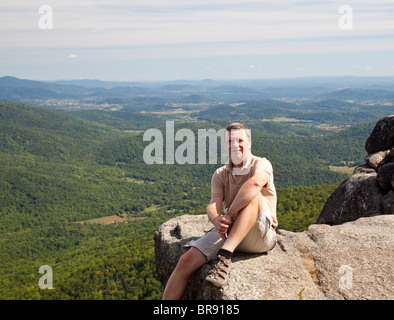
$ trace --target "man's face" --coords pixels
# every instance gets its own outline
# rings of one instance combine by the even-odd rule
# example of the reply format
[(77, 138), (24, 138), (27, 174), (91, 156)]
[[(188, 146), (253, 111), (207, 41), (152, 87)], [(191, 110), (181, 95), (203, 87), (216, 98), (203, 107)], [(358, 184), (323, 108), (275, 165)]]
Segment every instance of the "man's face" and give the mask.
[(239, 130), (231, 130), (231, 132), (226, 132), (226, 149), (234, 165), (242, 166), (243, 163), (245, 163), (250, 153), (251, 143), (244, 129)]

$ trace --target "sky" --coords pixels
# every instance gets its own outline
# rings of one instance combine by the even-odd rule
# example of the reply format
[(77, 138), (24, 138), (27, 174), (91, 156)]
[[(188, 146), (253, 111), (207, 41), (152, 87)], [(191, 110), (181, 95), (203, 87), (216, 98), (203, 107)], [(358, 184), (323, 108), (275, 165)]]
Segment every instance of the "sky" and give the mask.
[(80, 79), (96, 79), (110, 81), (134, 81), (228, 79), (255, 79), (288, 78), (319, 76), (394, 76), (394, 0), (334, 0), (330, 1), (310, 0), (137, 0), (0, 0), (0, 76), (14, 76), (19, 78), (39, 80)]

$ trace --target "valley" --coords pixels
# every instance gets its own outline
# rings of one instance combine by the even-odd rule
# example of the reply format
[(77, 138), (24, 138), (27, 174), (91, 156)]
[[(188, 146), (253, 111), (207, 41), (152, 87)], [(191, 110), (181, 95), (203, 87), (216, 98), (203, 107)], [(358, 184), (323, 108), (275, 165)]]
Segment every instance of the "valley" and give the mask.
[[(302, 231), (315, 221), (327, 199), (341, 181), (350, 175), (354, 167), (364, 162), (365, 153), (364, 144), (379, 117), (394, 114), (392, 88), (387, 80), (379, 91), (360, 80), (357, 88), (343, 89), (346, 78), (311, 91), (312, 84), (305, 79), (272, 88), (273, 83), (261, 81), (232, 83), (211, 81), (171, 83), (136, 83), (122, 87), (85, 87), (70, 83), (41, 83), (0, 78), (0, 191), (0, 299), (89, 299), (125, 299), (136, 300), (161, 298), (162, 288), (155, 274), (153, 234), (160, 224), (177, 215), (188, 214), (203, 214), (210, 197), (210, 177), (220, 163), (148, 164), (144, 161), (144, 150), (152, 141), (144, 141), (143, 134), (151, 128), (166, 134), (166, 121), (173, 121), (175, 133), (183, 129), (197, 137), (200, 129), (218, 131), (231, 121), (244, 121), (251, 130), (253, 139), (252, 154), (268, 158), (273, 164), (278, 197), (278, 214), (279, 228), (294, 231)], [(51, 265), (54, 275), (54, 289), (43, 290), (38, 287), (39, 269), (43, 265)], [(185, 142), (175, 140), (174, 151)], [(165, 160), (168, 152), (163, 145), (162, 152)], [(198, 159), (197, 146), (194, 155)]]

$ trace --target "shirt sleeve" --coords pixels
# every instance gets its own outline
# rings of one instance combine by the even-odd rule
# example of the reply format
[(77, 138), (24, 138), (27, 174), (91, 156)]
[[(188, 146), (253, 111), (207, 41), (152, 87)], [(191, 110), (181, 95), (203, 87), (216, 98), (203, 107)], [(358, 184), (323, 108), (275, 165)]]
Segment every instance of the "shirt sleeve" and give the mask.
[(212, 177), (211, 182), (211, 199), (218, 197), (220, 197), (224, 198), (224, 184), (218, 171), (219, 170), (216, 170)]
[(255, 164), (254, 169), (253, 175), (260, 174), (265, 175), (268, 181), (268, 183), (269, 185), (273, 177), (273, 169), (272, 165), (269, 160), (265, 159), (258, 159)]

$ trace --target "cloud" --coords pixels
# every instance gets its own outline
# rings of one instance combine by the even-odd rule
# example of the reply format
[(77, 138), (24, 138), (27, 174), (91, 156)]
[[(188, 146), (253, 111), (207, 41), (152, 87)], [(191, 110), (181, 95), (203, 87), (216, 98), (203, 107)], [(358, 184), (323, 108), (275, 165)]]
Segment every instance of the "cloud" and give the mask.
[(254, 71), (256, 70), (256, 66), (254, 65), (250, 65), (248, 68), (248, 70), (249, 72)]
[(78, 55), (76, 54), (71, 54), (67, 56), (69, 57), (67, 58), (74, 59), (78, 57)]
[[(321, 0), (198, 0), (70, 0), (66, 1), (48, 0), (45, 3), (53, 7), (54, 30), (39, 30), (38, 23), (40, 16), (38, 9), (43, 3), (37, 0), (2, 0), (0, 7), (0, 41), (3, 50), (19, 50), (24, 53), (29, 49), (54, 50), (80, 50), (96, 52), (95, 56), (105, 54), (114, 58), (130, 59), (195, 57), (253, 55), (325, 53), (394, 51), (394, 30), (392, 20), (394, 13), (394, 2), (390, 0), (349, 0), (345, 3), (353, 8), (353, 29), (351, 33), (342, 30), (337, 26), (341, 15), (337, 10), (344, 4), (342, 0), (325, 1)], [(67, 58), (74, 59), (78, 57), (70, 54)]]

